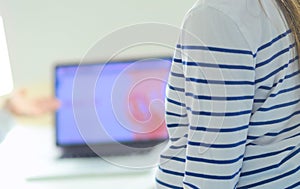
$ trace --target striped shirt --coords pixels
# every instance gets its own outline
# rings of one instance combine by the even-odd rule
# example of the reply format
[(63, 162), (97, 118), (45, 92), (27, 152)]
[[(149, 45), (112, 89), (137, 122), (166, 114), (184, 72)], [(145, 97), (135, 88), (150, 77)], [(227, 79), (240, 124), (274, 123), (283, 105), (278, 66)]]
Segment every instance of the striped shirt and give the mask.
[(162, 152), (156, 176), (156, 188), (199, 188), (204, 189), (263, 188), (267, 189), (300, 188), (300, 73), (295, 41), (293, 35), (274, 0), (202, 0), (190, 10), (185, 19), (179, 41), (177, 45), (168, 83), (166, 99), (166, 119), (170, 140), (166, 149)]

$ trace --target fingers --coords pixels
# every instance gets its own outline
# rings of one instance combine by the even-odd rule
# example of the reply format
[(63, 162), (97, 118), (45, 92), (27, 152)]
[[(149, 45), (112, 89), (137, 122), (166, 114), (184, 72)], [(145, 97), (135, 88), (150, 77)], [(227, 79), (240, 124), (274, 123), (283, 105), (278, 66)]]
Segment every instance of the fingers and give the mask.
[(46, 113), (52, 112), (58, 109), (60, 106), (61, 105), (59, 100), (54, 98), (44, 98), (42, 99), (38, 99), (36, 104), (35, 107), (36, 105), (36, 110), (41, 113), (41, 114)]
[(43, 98), (33, 99), (31, 100), (30, 107), (28, 107), (28, 110), (30, 110), (30, 112), (27, 112), (27, 115), (32, 116), (38, 116), (49, 113), (53, 112), (59, 108), (60, 107), (60, 103), (57, 99), (49, 97), (45, 98)]

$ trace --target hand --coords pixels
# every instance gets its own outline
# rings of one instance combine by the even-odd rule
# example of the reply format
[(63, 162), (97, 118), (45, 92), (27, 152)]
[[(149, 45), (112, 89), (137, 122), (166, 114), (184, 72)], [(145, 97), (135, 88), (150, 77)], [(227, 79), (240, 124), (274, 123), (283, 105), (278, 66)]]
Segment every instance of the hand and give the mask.
[(54, 98), (50, 97), (44, 97), (34, 98), (30, 99), (26, 94), (26, 89), (21, 89), (23, 90), (16, 91), (6, 102), (6, 108), (13, 114), (19, 116), (39, 116), (47, 113), (52, 112), (59, 108), (60, 104), (58, 100)]

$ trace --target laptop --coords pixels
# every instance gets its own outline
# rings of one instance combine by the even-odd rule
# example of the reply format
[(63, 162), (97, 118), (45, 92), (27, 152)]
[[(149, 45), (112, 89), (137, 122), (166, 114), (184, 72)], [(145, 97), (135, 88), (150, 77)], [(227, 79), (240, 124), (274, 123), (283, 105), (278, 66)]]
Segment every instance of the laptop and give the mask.
[(84, 64), (73, 63), (69, 64), (58, 64), (55, 68), (55, 95), (61, 102), (61, 106), (55, 115), (55, 136), (56, 146), (61, 150), (61, 155), (55, 163), (55, 165), (61, 164), (61, 170), (57, 172), (56, 168), (50, 173), (36, 174), (29, 179), (52, 178), (91, 174), (102, 174), (138, 172), (152, 167), (157, 162), (161, 149), (165, 146), (168, 136), (164, 119), (164, 104), (166, 85), (170, 69), (172, 59), (168, 57), (160, 58), (145, 58), (119, 61), (103, 62)]

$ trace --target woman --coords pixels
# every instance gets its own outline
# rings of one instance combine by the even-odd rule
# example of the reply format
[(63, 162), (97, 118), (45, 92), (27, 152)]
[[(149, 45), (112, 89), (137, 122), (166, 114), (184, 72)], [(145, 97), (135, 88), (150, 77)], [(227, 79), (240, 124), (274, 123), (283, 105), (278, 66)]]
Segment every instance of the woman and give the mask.
[(264, 188), (269, 189), (300, 188), (300, 72), (298, 58), (300, 46), (299, 38), (300, 34), (300, 0), (202, 0), (187, 14), (176, 50), (167, 89), (166, 117), (170, 138), (169, 146), (161, 155), (159, 167), (156, 178), (157, 188), (212, 188), (221, 189), (244, 188)]

